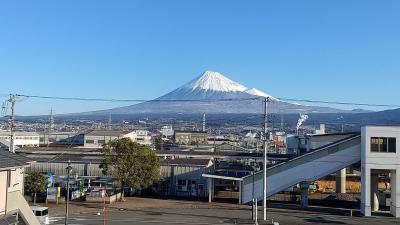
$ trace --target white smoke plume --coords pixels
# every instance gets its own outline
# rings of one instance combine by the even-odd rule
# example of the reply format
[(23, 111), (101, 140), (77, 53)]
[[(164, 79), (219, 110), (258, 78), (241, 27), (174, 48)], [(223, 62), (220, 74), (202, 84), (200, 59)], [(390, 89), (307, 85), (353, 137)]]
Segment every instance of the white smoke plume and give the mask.
[(304, 114), (300, 114), (300, 118), (298, 120), (296, 130), (297, 128), (297, 132), (298, 131), (301, 125), (308, 119), (308, 115)]

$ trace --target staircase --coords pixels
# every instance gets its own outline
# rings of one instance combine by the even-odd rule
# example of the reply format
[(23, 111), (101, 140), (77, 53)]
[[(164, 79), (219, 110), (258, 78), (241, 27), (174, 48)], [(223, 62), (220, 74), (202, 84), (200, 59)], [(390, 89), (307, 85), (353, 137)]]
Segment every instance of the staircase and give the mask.
[[(267, 197), (271, 196), (302, 182), (312, 182), (345, 168), (360, 161), (361, 159), (361, 135), (355, 135), (321, 147), (311, 152), (292, 159), (286, 162), (272, 166), (267, 171)], [(242, 197), (242, 202), (247, 203), (252, 200), (253, 186), (253, 176), (251, 175), (243, 178)], [(263, 170), (254, 175), (254, 192), (257, 199), (263, 199)]]

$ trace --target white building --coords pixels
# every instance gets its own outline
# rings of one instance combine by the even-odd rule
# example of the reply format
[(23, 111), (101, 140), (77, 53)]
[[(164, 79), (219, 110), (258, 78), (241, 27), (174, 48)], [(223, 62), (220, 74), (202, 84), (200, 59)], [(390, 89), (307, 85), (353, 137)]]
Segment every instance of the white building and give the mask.
[[(14, 145), (18, 147), (39, 147), (40, 142), (40, 138), (38, 133), (34, 132), (15, 132), (15, 138)], [(5, 145), (9, 145), (11, 136), (9, 131), (0, 131), (0, 142)]]
[(390, 178), (391, 199), (390, 210), (392, 215), (398, 218), (400, 217), (400, 144), (398, 140), (400, 140), (400, 127), (367, 126), (362, 128), (361, 165), (362, 183), (361, 208), (361, 212), (366, 216), (371, 216), (372, 212), (379, 210), (378, 193), (378, 189), (379, 177), (383, 174), (389, 174)]
[(106, 144), (110, 141), (116, 140), (124, 138), (128, 138), (132, 140), (134, 142), (145, 145), (151, 145), (151, 136), (149, 136), (148, 131), (143, 130), (131, 131), (111, 131), (93, 130), (95, 131), (90, 131), (84, 134), (84, 147), (87, 148), (102, 148), (104, 144)]
[(138, 143), (144, 145), (150, 146), (152, 144), (151, 140), (151, 136), (147, 130), (137, 130), (133, 131), (134, 136), (134, 140), (133, 141)]
[(21, 156), (2, 150), (4, 151), (0, 151), (0, 224), (18, 224), (18, 215), (22, 218), (27, 225), (40, 225), (39, 221), (37, 220), (35, 216), (32, 212), (28, 204), (24, 198), (23, 192), (24, 184), (24, 168), (28, 166), (31, 160)]
[(166, 137), (172, 137), (174, 135), (174, 131), (172, 127), (173, 126), (163, 126), (160, 131), (161, 134)]

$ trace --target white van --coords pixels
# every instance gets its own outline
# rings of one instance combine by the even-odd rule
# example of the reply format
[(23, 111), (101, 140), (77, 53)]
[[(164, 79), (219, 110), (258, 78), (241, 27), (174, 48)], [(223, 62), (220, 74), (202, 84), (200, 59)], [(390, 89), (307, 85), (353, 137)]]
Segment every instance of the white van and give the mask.
[(32, 206), (30, 207), (34, 214), (38, 219), (41, 224), (45, 224), (45, 225), (49, 224), (49, 218), (48, 211), (48, 207)]

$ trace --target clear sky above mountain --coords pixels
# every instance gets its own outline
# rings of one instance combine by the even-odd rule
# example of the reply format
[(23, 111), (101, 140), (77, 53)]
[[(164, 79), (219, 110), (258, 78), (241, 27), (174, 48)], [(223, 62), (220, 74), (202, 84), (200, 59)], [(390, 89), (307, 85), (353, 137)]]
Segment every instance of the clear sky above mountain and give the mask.
[[(206, 70), (218, 71), (235, 81), (249, 87), (254, 87), (274, 96), (333, 101), (344, 101), (389, 104), (398, 104), (400, 76), (400, 13), (400, 1), (394, 0), (341, 0), (331, 1), (309, 0), (261, 0), (257, 1), (213, 0), (192, 1), (182, 0), (104, 1), (98, 0), (76, 1), (8, 1), (0, 2), (0, 73), (1, 81), (0, 94), (17, 93), (40, 95), (84, 97), (154, 99), (195, 78)], [(117, 103), (83, 102), (23, 99), (17, 106), (17, 113), (26, 115), (46, 113), (53, 107), (55, 113), (76, 112), (109, 108), (127, 104)]]

